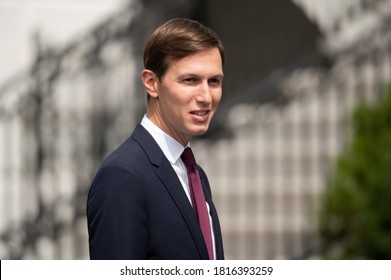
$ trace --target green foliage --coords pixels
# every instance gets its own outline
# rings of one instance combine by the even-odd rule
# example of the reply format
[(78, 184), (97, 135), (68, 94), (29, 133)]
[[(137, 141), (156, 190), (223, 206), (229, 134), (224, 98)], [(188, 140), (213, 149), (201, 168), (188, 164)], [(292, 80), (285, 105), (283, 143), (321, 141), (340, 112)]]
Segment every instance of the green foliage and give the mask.
[(353, 136), (349, 144), (338, 159), (335, 172), (330, 181), (325, 193), (322, 210), (320, 216), (320, 230), (322, 245), (322, 253), (325, 258), (358, 259), (391, 259), (391, 86), (381, 96), (375, 104), (369, 105), (360, 104), (354, 113), (353, 124)]

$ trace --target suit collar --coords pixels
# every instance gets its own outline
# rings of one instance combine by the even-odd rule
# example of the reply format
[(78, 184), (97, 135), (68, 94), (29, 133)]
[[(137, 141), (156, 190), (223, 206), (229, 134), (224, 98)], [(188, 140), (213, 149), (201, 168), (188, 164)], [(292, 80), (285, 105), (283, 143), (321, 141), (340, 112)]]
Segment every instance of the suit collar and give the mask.
[(180, 157), (184, 150), (183, 145), (169, 135), (163, 131), (158, 127), (144, 115), (143, 120), (142, 118), (141, 124), (148, 132), (153, 138), (163, 152), (165, 156), (171, 164), (175, 164)]
[(152, 165), (156, 166), (160, 166), (163, 159), (164, 159), (164, 155), (162, 151), (154, 140), (153, 138), (144, 127), (140, 124), (138, 124), (133, 132), (131, 136), (140, 146), (143, 150), (149, 159)]

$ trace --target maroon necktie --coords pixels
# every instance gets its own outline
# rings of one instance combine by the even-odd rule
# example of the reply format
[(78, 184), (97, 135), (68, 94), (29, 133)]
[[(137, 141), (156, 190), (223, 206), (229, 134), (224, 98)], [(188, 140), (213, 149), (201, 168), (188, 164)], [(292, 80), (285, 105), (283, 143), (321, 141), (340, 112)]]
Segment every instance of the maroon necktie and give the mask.
[(210, 259), (214, 259), (213, 250), (212, 234), (210, 224), (209, 214), (207, 210), (205, 197), (204, 194), (194, 156), (192, 152), (191, 148), (187, 147), (182, 154), (181, 158), (187, 168), (187, 171), (189, 182), (191, 198), (194, 210), (201, 228), (202, 233), (205, 241)]

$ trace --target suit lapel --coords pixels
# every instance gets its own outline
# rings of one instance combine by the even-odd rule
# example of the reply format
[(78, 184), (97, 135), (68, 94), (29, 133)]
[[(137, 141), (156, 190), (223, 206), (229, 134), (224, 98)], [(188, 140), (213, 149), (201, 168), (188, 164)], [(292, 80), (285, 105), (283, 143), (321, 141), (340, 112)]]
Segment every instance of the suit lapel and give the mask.
[(161, 164), (157, 175), (160, 179), (168, 191), (175, 202), (188, 226), (191, 233), (196, 244), (202, 259), (208, 259), (208, 254), (206, 246), (203, 237), (202, 233), (192, 207), (175, 172), (172, 167), (168, 160), (164, 160)]
[(216, 209), (213, 203), (212, 202), (208, 202), (210, 206), (211, 209), (210, 210), (213, 221), (213, 227), (215, 240), (216, 254), (216, 259), (219, 260), (223, 260), (224, 258), (223, 246), (222, 239), (221, 229), (217, 213)]
[(212, 200), (211, 192), (208, 180), (204, 171), (200, 168), (199, 167), (199, 171), (204, 192), (206, 201), (209, 205), (210, 209), (210, 214), (212, 218), (213, 222), (213, 228), (215, 240), (216, 255), (216, 259), (220, 260), (224, 260), (224, 255), (222, 238), (221, 229), (218, 217), (217, 211)]
[(174, 170), (153, 138), (140, 123), (133, 132), (132, 137), (137, 141), (149, 158), (151, 162), (151, 164), (157, 167), (157, 175), (160, 180), (171, 196), (181, 213), (192, 235), (200, 255), (202, 259), (208, 259), (208, 252), (203, 238), (202, 233), (192, 207)]

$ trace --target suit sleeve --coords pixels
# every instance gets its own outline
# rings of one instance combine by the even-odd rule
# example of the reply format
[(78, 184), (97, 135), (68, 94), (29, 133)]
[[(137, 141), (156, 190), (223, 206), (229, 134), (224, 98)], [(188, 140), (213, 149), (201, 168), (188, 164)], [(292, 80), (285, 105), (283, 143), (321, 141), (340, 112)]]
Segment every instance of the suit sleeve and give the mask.
[(135, 175), (131, 171), (119, 166), (107, 166), (99, 170), (93, 182), (88, 196), (87, 207), (87, 212), (89, 236), (90, 256), (91, 259), (145, 259), (147, 252), (147, 210), (145, 196), (139, 176)]

